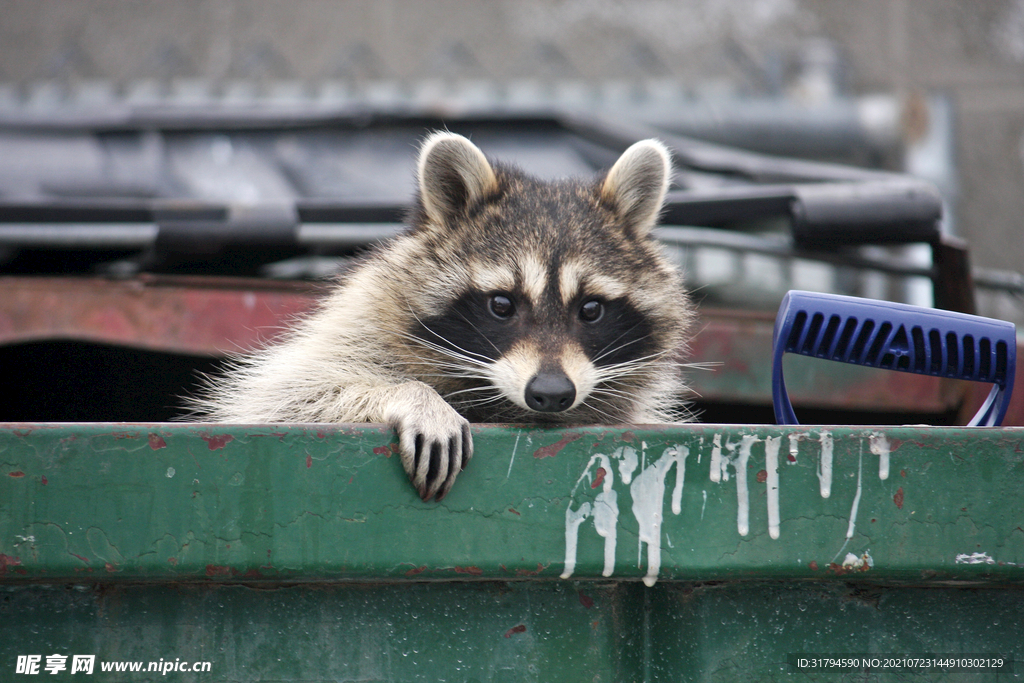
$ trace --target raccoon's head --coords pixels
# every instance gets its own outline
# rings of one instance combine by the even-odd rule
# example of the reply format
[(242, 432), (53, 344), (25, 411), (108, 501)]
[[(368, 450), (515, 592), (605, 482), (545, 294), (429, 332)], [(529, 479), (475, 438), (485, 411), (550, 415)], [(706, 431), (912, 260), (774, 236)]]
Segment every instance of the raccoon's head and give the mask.
[(650, 139), (631, 146), (606, 174), (596, 180), (539, 181), (511, 167), (491, 163), (466, 137), (439, 132), (426, 139), (418, 164), (420, 191), (411, 235), (404, 249), (417, 283), (405, 296), (413, 317), (405, 334), (415, 342), (419, 370), (413, 371), (471, 420), (582, 423), (665, 419), (667, 403), (676, 401), (682, 388), (676, 353), (685, 341), (692, 310), (679, 275), (651, 236), (669, 184), (671, 166), (667, 149)]

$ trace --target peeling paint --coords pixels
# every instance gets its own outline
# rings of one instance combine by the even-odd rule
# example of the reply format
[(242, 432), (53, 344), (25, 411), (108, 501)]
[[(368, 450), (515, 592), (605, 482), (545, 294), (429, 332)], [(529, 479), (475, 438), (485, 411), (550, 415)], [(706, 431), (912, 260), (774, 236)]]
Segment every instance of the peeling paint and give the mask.
[(864, 571), (874, 567), (874, 560), (866, 550), (860, 557), (851, 553), (847, 553), (841, 566), (845, 569)]
[(524, 624), (520, 624), (509, 629), (504, 635), (505, 638), (510, 638), (512, 635), (526, 632), (527, 628)]
[[(521, 568), (517, 568), (514, 573), (516, 577), (538, 576), (546, 570), (550, 563), (546, 565), (538, 562), (535, 570)], [(503, 564), (502, 566), (502, 570), (508, 571)]]
[(208, 564), (206, 566), (205, 573), (207, 577), (229, 576), (233, 573), (231, 567)]
[(566, 446), (572, 442), (582, 438), (583, 434), (576, 432), (566, 432), (559, 441), (553, 444), (539, 448), (534, 452), (534, 458), (554, 457)]
[(460, 566), (456, 566), (452, 568), (456, 573), (473, 575), (474, 576), (479, 576), (483, 575), (483, 571), (481, 568), (474, 566), (470, 566), (464, 567)]
[(20, 557), (5, 555), (7, 554), (0, 553), (0, 576), (6, 575), (8, 568), (18, 566), (22, 564)]
[(995, 564), (995, 560), (989, 556), (987, 552), (975, 552), (970, 554), (957, 554), (955, 558), (956, 564), (967, 564), (971, 565), (982, 564)]
[(212, 435), (209, 433), (204, 432), (199, 435), (207, 444), (210, 451), (222, 449), (229, 443), (234, 440), (234, 436), (230, 434)]

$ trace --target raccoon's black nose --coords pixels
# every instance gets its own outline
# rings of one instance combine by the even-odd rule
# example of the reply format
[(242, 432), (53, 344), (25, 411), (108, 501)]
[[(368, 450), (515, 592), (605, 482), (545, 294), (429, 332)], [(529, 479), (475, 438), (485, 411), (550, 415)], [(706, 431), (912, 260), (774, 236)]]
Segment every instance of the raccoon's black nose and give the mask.
[(526, 386), (525, 399), (528, 406), (532, 409), (539, 412), (560, 412), (568, 409), (573, 404), (576, 394), (575, 387), (571, 380), (562, 372), (540, 372), (532, 378)]

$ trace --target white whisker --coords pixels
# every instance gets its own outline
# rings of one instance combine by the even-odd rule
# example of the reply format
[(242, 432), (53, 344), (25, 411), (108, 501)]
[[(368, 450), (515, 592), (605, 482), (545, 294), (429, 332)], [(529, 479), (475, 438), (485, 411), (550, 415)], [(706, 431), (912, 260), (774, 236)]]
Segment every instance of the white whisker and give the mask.
[(492, 340), (488, 337), (460, 311), (455, 311), (468, 325), (482, 338), (501, 356), (501, 350), (494, 344)]
[(445, 394), (446, 399), (447, 398), (461, 394), (486, 391), (496, 392), (500, 397), (500, 390), (493, 386), (481, 386), (479, 387), (472, 387), (458, 390)]
[(629, 333), (641, 323), (637, 322), (626, 330), (624, 331), (617, 337), (611, 341), (601, 349), (599, 350), (594, 359), (594, 363), (615, 350), (609, 352), (608, 349), (620, 339)]
[[(444, 337), (428, 327), (415, 313), (410, 306), (409, 311), (410, 313), (421, 327), (445, 343), (449, 344), (461, 353), (467, 355), (467, 361), (469, 356), (474, 356), (486, 362), (490, 362), (492, 360), (484, 355), (468, 351), (460, 347), (450, 340)], [(427, 341), (413, 335), (409, 335), (414, 339), (426, 342)]]
[(613, 406), (610, 402), (604, 401), (591, 394), (581, 405), (605, 418), (609, 424), (613, 424), (621, 422), (621, 421), (611, 414), (589, 402), (593, 400), (601, 402), (606, 405)]

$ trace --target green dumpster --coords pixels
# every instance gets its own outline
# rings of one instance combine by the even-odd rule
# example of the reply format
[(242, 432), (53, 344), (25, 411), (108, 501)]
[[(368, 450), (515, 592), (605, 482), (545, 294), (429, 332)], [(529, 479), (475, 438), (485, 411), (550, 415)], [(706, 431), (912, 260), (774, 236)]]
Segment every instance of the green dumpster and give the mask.
[(467, 681), (1018, 680), (1024, 670), (1024, 428), (757, 426), (590, 427), (562, 430), (514, 426), (476, 426), (477, 455), (443, 503), (422, 503), (404, 478), (389, 430), (373, 425), (48, 424), (3, 424), (0, 437), (0, 680), (201, 681)]

